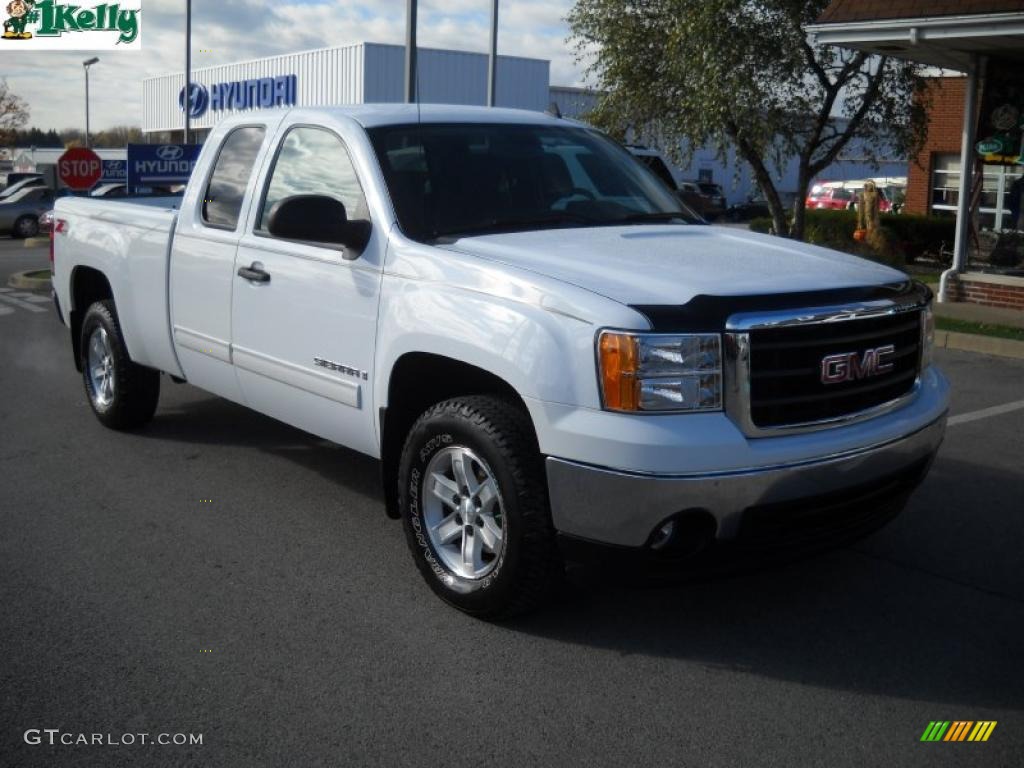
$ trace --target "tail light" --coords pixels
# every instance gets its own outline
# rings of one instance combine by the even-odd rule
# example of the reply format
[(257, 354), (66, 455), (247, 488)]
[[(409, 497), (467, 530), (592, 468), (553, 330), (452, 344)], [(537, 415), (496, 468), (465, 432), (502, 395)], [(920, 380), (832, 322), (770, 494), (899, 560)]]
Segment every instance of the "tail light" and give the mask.
[(64, 234), (67, 230), (67, 220), (54, 218), (49, 229), (49, 259), (52, 273), (54, 265), (54, 247), (55, 237), (57, 233)]

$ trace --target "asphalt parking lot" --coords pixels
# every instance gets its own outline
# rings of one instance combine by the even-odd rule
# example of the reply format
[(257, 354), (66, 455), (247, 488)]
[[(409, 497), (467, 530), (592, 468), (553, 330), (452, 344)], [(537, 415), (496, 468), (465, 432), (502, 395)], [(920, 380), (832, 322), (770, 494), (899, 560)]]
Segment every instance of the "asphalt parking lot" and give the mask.
[[(887, 527), (855, 545), (791, 564), (693, 583), (643, 587), (594, 570), (575, 573), (553, 608), (504, 626), (481, 623), (446, 607), (424, 586), (406, 551), (400, 526), (383, 515), (375, 462), (185, 385), (165, 384), (157, 419), (142, 433), (119, 434), (103, 429), (90, 413), (64, 332), (46, 298), (0, 292), (0, 766), (670, 765), (715, 766), (1020, 765), (1024, 744), (1024, 408), (977, 413), (1024, 399), (1024, 362), (944, 350), (937, 357), (954, 386), (953, 422), (932, 473), (903, 514)], [(202, 733), (201, 746), (26, 745), (25, 730), (50, 728), (73, 733)], [(931, 720), (999, 721), (987, 743), (920, 743), (922, 732)], [(46, 267), (46, 253), (3, 238), (0, 242), (0, 288), (12, 271)]]

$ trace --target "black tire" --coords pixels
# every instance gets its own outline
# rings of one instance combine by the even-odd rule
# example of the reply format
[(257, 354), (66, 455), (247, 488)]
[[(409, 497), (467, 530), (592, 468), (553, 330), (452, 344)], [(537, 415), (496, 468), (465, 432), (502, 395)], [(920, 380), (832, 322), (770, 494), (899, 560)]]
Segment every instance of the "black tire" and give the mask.
[[(519, 406), (496, 396), (467, 396), (445, 401), (430, 408), (417, 420), (406, 439), (399, 466), (399, 501), (407, 542), (417, 566), (432, 590), (450, 605), (479, 618), (497, 620), (524, 613), (539, 606), (563, 574), (563, 566), (555, 540), (548, 503), (543, 460), (538, 450), (528, 414)], [(480, 578), (465, 578), (448, 567), (428, 533), (423, 501), (430, 462), (438, 453), (451, 448), (466, 448), (483, 461), (499, 487), (504, 547), (491, 563), (492, 570)]]
[(12, 231), (12, 235), (17, 238), (28, 238), (36, 236), (39, 231), (39, 226), (38, 217), (30, 215), (23, 215), (17, 219), (14, 223)]
[[(127, 430), (140, 427), (152, 419), (158, 403), (160, 387), (160, 375), (158, 371), (138, 365), (132, 362), (126, 349), (113, 301), (108, 300), (95, 303), (89, 307), (83, 320), (80, 341), (80, 351), (84, 384), (87, 398), (94, 413), (101, 423), (110, 428), (118, 430)], [(105, 333), (111, 368), (112, 396), (104, 399), (94, 383), (90, 367), (90, 346), (93, 334), (101, 331)]]

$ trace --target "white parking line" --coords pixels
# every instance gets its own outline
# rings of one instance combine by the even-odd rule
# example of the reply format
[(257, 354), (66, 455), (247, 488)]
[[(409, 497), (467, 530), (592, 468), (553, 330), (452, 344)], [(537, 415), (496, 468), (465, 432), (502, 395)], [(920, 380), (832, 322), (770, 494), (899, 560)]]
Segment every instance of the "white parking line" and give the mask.
[(16, 307), (32, 312), (39, 313), (46, 312), (47, 309), (25, 301), (8, 292), (0, 292), (0, 301), (8, 303)]
[(48, 296), (27, 292), (15, 292), (8, 290), (6, 292), (10, 298), (20, 299), (31, 303), (44, 304), (49, 304), (51, 300)]
[(1024, 409), (1024, 400), (1021, 400), (1012, 402), (950, 417), (948, 421), (949, 426), (971, 422), (982, 419), (1000, 415), (1018, 410)]

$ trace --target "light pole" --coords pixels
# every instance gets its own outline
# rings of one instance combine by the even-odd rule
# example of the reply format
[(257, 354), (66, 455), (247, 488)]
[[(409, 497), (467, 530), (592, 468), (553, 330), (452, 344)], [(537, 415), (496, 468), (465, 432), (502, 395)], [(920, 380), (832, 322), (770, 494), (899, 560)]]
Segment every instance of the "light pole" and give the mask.
[(86, 109), (85, 113), (86, 117), (85, 144), (88, 149), (91, 145), (90, 132), (89, 105), (89, 67), (99, 62), (99, 57), (93, 57), (82, 62), (85, 75), (85, 105)]
[(190, 140), (191, 128), (190, 130), (192, 102), (191, 97), (192, 93), (191, 88), (191, 27), (192, 5), (191, 0), (187, 0), (186, 5), (185, 63), (185, 81), (183, 102), (184, 106), (184, 120), (183, 143), (188, 144)]
[(416, 87), (417, 75), (417, 16), (418, 0), (407, 0), (406, 9), (406, 33), (405, 56), (405, 99), (407, 103), (413, 103), (419, 100)]
[(496, 106), (497, 57), (498, 19), (498, 10), (499, 0), (492, 0), (490, 46), (488, 64), (488, 73), (487, 106), (492, 107)]

